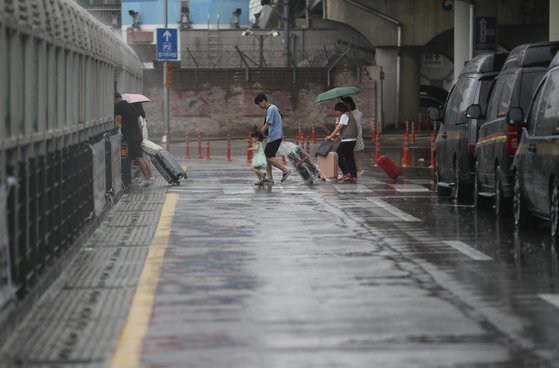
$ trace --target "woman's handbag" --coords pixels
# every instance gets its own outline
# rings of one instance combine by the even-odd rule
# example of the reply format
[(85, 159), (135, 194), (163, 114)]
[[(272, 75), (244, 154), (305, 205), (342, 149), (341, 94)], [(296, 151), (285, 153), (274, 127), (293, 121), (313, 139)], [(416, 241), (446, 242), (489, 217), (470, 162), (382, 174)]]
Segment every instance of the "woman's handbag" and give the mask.
[(315, 156), (320, 156), (325, 157), (327, 156), (329, 152), (336, 151), (337, 148), (339, 144), (339, 142), (335, 142), (330, 140), (325, 140), (327, 141), (322, 142), (318, 148), (317, 148)]

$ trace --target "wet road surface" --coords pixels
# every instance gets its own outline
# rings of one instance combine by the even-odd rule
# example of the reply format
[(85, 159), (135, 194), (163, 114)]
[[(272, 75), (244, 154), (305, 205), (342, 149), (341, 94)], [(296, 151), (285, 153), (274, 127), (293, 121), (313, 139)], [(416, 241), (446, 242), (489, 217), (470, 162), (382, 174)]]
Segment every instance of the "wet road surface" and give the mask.
[(322, 183), (306, 187), (294, 173), (285, 183), (259, 188), (244, 162), (227, 164), (217, 158), (211, 161), (190, 161), (190, 180), (168, 191), (178, 195), (169, 240), (141, 358), (142, 367), (538, 367), (559, 366), (559, 310), (553, 304), (558, 292), (557, 257), (545, 227), (516, 235), (510, 221), (497, 221), (489, 211), (480, 212), (433, 194), (428, 170), (413, 170), (395, 183), (377, 169), (368, 168), (358, 185)]
[[(370, 160), (364, 153), (359, 156), (365, 172), (357, 185), (324, 183), (305, 186), (295, 172), (281, 185), (277, 171), (274, 186), (255, 187), (255, 177), (245, 162), (246, 142), (234, 142), (233, 163), (225, 162), (225, 144), (212, 143), (212, 160), (189, 160), (189, 178), (179, 186), (167, 186), (160, 177), (154, 187), (132, 188), (116, 205), (71, 264), (0, 351), (0, 367), (99, 368), (103, 367), (196, 368), (392, 367), (396, 368), (469, 367), (559, 367), (559, 284), (558, 257), (545, 225), (517, 234), (510, 219), (496, 220), (490, 211), (479, 211), (433, 194), (429, 169), (409, 169), (399, 181), (390, 180), (380, 169), (369, 167)], [(424, 165), (429, 151), (419, 147), (410, 154), (412, 164)], [(397, 146), (383, 149), (398, 163), (400, 151)], [(173, 154), (184, 162), (184, 146), (172, 145)]]

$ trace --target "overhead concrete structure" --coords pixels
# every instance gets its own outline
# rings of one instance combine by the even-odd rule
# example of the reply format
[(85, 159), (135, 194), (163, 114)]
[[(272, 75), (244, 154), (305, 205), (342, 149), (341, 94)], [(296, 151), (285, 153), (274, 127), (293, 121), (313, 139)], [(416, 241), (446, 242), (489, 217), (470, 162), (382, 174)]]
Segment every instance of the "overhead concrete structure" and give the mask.
[(559, 40), (559, 22), (556, 21), (559, 19), (559, 0), (550, 0), (549, 19), (549, 40), (554, 41)]

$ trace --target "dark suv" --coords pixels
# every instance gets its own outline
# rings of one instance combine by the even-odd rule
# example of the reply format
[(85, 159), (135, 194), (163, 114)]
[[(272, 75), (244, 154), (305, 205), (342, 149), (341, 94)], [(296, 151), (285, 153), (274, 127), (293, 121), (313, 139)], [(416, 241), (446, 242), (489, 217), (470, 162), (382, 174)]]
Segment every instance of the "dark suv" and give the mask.
[(451, 194), (452, 197), (460, 200), (467, 197), (472, 191), (468, 188), (473, 182), (473, 155), (479, 127), (484, 120), (478, 119), (466, 119), (466, 110), (470, 105), (475, 104), (484, 108), (487, 103), (494, 80), (500, 71), (507, 57), (506, 53), (480, 55), (468, 62), (460, 74), (450, 92), (443, 109), (433, 107), (429, 109), (429, 118), (434, 121), (441, 121), (441, 126), (435, 144), (435, 161), (434, 178), (437, 194)]
[(528, 107), (535, 88), (541, 79), (559, 47), (559, 42), (543, 42), (521, 45), (512, 50), (506, 61), (502, 71), (496, 79), (485, 117), (483, 113), (483, 107), (477, 106), (471, 106), (467, 112), (468, 118), (476, 119), (485, 118), (486, 122), (481, 126), (475, 151), (474, 203), (479, 207), (488, 203), (490, 198), (494, 198), (495, 211), (498, 216), (509, 214), (513, 195), (512, 162), (517, 149), (519, 136), (519, 127), (509, 124), (506, 117), (510, 107), (519, 106), (525, 111)]
[(522, 136), (514, 160), (512, 169), (514, 186), (514, 215), (515, 225), (522, 227), (530, 224), (530, 217), (534, 215), (550, 221), (551, 225), (551, 236), (559, 242), (559, 53), (554, 59), (538, 87), (528, 111), (525, 124), (523, 121), (523, 110), (519, 107), (512, 108), (508, 115), (509, 123), (522, 127)]

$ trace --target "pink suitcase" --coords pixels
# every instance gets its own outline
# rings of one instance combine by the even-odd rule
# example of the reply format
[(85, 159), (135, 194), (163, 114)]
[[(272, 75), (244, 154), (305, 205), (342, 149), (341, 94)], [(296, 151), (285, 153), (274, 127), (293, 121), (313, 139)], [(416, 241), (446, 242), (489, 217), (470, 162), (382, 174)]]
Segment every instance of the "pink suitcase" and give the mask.
[(338, 173), (338, 154), (335, 152), (331, 152), (325, 157), (321, 156), (317, 156), (317, 161), (319, 169), (321, 174), (321, 178), (324, 180), (326, 179), (333, 180), (337, 179)]

